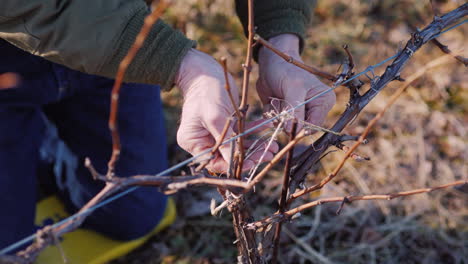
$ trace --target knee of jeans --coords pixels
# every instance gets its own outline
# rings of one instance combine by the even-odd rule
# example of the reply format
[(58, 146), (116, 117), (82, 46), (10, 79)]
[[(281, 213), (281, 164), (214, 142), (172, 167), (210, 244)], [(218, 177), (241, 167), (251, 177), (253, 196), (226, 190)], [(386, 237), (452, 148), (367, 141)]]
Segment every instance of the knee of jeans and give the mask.
[[(99, 230), (113, 238), (119, 240), (133, 240), (145, 236), (155, 229), (163, 217), (164, 212), (166, 208), (167, 197), (159, 193), (154, 192), (150, 192), (152, 195), (143, 200), (141, 196), (134, 199), (136, 197), (123, 197), (121, 201), (115, 203), (109, 211), (113, 212), (107, 216), (107, 230)], [(101, 223), (101, 226), (106, 226)]]

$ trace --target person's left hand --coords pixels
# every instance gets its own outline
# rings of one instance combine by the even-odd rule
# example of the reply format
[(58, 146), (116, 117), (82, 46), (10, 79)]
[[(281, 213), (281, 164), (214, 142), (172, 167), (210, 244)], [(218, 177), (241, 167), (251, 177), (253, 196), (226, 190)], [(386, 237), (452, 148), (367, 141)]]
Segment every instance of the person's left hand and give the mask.
[[(282, 100), (280, 111), (287, 110), (330, 88), (324, 84), (314, 75), (284, 60), (265, 47), (261, 47), (259, 53), (259, 78), (257, 82), (257, 92), (263, 104), (266, 105), (270, 104), (273, 97)], [(296, 109), (294, 113), (296, 118), (300, 121), (311, 123), (318, 126), (322, 125), (327, 114), (334, 105), (336, 100), (334, 92), (330, 91), (320, 96), (303, 106)], [(299, 54), (299, 39), (296, 35), (288, 34), (283, 34), (269, 39), (269, 42), (273, 44), (276, 48), (294, 58), (294, 60), (302, 61)], [(297, 128), (301, 128), (301, 122)]]

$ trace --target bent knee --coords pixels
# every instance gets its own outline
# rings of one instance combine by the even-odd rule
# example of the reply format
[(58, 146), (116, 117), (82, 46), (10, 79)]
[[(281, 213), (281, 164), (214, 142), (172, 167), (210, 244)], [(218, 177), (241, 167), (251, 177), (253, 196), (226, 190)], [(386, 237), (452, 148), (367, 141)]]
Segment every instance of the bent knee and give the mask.
[[(97, 231), (117, 240), (133, 240), (144, 236), (150, 233), (159, 223), (163, 217), (167, 202), (167, 197), (162, 194), (157, 192), (153, 189), (149, 193), (146, 189), (145, 192), (134, 195), (131, 192), (126, 198), (125, 196), (115, 201), (95, 215), (88, 225)], [(148, 187), (141, 187), (137, 192)]]

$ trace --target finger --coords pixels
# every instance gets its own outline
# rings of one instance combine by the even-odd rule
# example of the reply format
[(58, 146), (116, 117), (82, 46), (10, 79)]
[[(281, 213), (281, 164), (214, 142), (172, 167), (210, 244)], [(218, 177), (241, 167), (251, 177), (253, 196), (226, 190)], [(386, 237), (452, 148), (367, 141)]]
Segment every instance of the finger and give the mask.
[(205, 167), (209, 170), (216, 173), (226, 173), (229, 169), (228, 164), (220, 154), (219, 152), (217, 153), (216, 153), (214, 158), (210, 160), (210, 163)]
[[(248, 139), (244, 140), (244, 148), (246, 149), (250, 149), (251, 153), (258, 151), (260, 149), (265, 149), (265, 148), (268, 143), (268, 142), (260, 140), (246, 140)], [(278, 152), (279, 148), (279, 146), (277, 142), (275, 141), (273, 141), (270, 145), (268, 149), (270, 152), (274, 153)]]
[(324, 105), (316, 105), (312, 107), (308, 107), (306, 115), (307, 116), (306, 120), (305, 120), (307, 124), (309, 124), (317, 126), (322, 126), (324, 123), (326, 115), (328, 111), (326, 109)]
[[(331, 89), (331, 92), (327, 86), (323, 85), (324, 86), (315, 90), (315, 94), (309, 95), (311, 96), (307, 98), (312, 98), (320, 93), (320, 95), (311, 101), (306, 105), (307, 112), (306, 113), (306, 122), (314, 124), (319, 126), (323, 125), (325, 119), (328, 113), (333, 107), (336, 101), (335, 93)], [(309, 92), (311, 93), (314, 91), (312, 90)]]
[[(225, 161), (223, 157), (222, 158), (219, 154), (214, 158), (213, 158), (207, 166), (207, 170), (208, 169), (213, 172), (218, 173), (226, 173), (229, 169), (229, 164)], [(245, 159), (243, 163), (242, 171), (246, 171), (252, 169), (256, 164), (257, 163), (250, 159)], [(269, 158), (269, 156), (266, 157)]]
[[(299, 89), (293, 93), (290, 92), (285, 94), (285, 99), (290, 105), (284, 110), (288, 110), (292, 107), (295, 107), (294, 111), (290, 111), (290, 112), (296, 119), (301, 121), (304, 120), (305, 116), (305, 106), (296, 107), (300, 104), (304, 102), (306, 97), (306, 91), (297, 87)], [(290, 132), (292, 127), (292, 122), (290, 121), (285, 124), (286, 131)], [(299, 130), (302, 128), (301, 123), (299, 121), (297, 129)]]
[(253, 161), (249, 159), (246, 159), (243, 164), (243, 166), (242, 171), (246, 171), (250, 170), (255, 167), (256, 163)]
[[(209, 159), (210, 160), (206, 167), (207, 169), (216, 173), (225, 173), (228, 168), (228, 164), (220, 153), (219, 151), (215, 152), (212, 156), (211, 151), (215, 143), (211, 136), (200, 138), (195, 138), (187, 141), (187, 145), (180, 145), (193, 156), (196, 157), (195, 162), (202, 163)], [(204, 156), (200, 154), (205, 153)]]
[(274, 154), (268, 150), (266, 151), (263, 149), (260, 150), (255, 152), (251, 155), (249, 156), (249, 160), (253, 161), (254, 163), (270, 161), (273, 158)]
[[(177, 142), (180, 147), (194, 156), (198, 155), (211, 147), (215, 144), (214, 140), (206, 129), (200, 125), (196, 118), (189, 116), (183, 111), (181, 123), (177, 132)], [(207, 158), (209, 155), (207, 153)]]
[[(274, 126), (272, 122), (265, 122), (269, 119), (267, 119), (262, 118), (254, 121), (250, 121), (245, 123), (245, 127), (244, 131), (248, 131), (248, 134), (245, 135), (253, 134), (258, 133), (270, 128), (273, 128)], [(236, 121), (236, 124), (233, 125), (234, 130), (237, 134), (238, 130), (238, 126)], [(250, 131), (248, 130), (253, 129), (255, 130)]]
[(267, 84), (263, 77), (261, 77), (257, 80), (256, 87), (257, 93), (262, 103), (262, 105), (266, 105), (270, 103), (270, 100), (272, 96), (272, 92), (271, 89), (269, 89)]
[[(205, 119), (203, 123), (205, 127), (212, 137), (218, 141), (222, 138), (224, 133), (224, 138), (222, 141), (227, 140), (225, 139), (231, 138), (234, 133), (232, 126), (232, 122), (229, 121), (231, 116), (226, 113), (223, 114), (222, 108), (218, 112), (210, 113), (206, 113), (204, 116)], [(230, 144), (224, 144), (219, 147), (218, 151), (220, 152), (222, 157), (227, 164), (231, 158), (231, 151)], [(226, 122), (230, 122), (228, 126), (226, 126)]]
[[(177, 133), (177, 141), (180, 147), (189, 152), (192, 156), (196, 157), (195, 162), (202, 163), (209, 159), (211, 160), (206, 167), (212, 171), (221, 173), (226, 171), (228, 166), (226, 162), (219, 152), (217, 152), (212, 156), (211, 151), (216, 143), (215, 139), (206, 128), (203, 127), (198, 118), (191, 116), (191, 112), (183, 112), (181, 122), (181, 124)], [(206, 153), (203, 155), (200, 153)]]
[[(218, 155), (212, 159), (207, 168), (215, 172), (222, 173), (226, 172), (229, 168), (228, 167), (229, 161), (231, 158), (231, 149), (230, 144), (226, 144), (220, 146), (218, 150), (220, 155)], [(260, 151), (264, 152), (265, 145), (256, 151), (259, 152), (254, 157), (250, 157), (244, 161), (243, 166), (243, 171), (252, 169), (258, 161), (260, 157)], [(219, 126), (220, 121), (216, 119), (220, 119), (223, 117), (216, 117), (211, 120), (209, 128), (210, 133), (214, 138), (214, 136), (221, 137), (224, 131), (218, 132), (220, 131)], [(263, 161), (268, 161), (272, 158), (273, 154), (272, 153), (278, 151), (279, 147), (276, 142), (272, 142), (269, 147)], [(227, 129), (225, 140), (233, 134), (232, 123)], [(255, 127), (256, 125), (260, 124), (262, 120), (257, 120), (247, 125), (247, 128)], [(245, 148), (249, 148), (253, 142), (250, 140), (244, 140), (244, 144)], [(265, 128), (265, 126), (263, 126), (258, 129)], [(223, 130), (227, 128), (224, 126)]]

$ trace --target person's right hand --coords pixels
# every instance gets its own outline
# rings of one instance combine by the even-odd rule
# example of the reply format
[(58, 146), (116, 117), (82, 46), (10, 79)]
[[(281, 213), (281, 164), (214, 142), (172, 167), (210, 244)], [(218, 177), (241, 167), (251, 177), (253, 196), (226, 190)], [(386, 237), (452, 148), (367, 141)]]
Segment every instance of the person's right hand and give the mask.
[[(225, 79), (223, 70), (220, 64), (210, 56), (194, 49), (191, 49), (184, 58), (175, 79), (176, 84), (182, 92), (184, 99), (182, 110), (181, 124), (177, 133), (177, 142), (182, 148), (194, 156), (213, 147), (222, 133), (225, 123), (234, 114), (234, 109), (225, 88)], [(226, 172), (228, 168), (228, 162), (231, 157), (230, 144), (225, 144), (219, 148), (219, 151), (206, 167), (213, 172)], [(244, 161), (244, 170), (252, 168), (262, 154), (263, 150), (253, 154), (249, 159)], [(237, 88), (231, 76), (229, 74), (229, 81), (233, 97), (237, 105), (239, 93)], [(274, 144), (265, 155), (263, 161), (271, 160), (273, 153), (278, 150), (278, 146)], [(227, 132), (225, 140), (234, 135), (233, 128), (234, 122), (231, 122), (231, 126)], [(209, 158), (209, 153), (202, 158)]]

